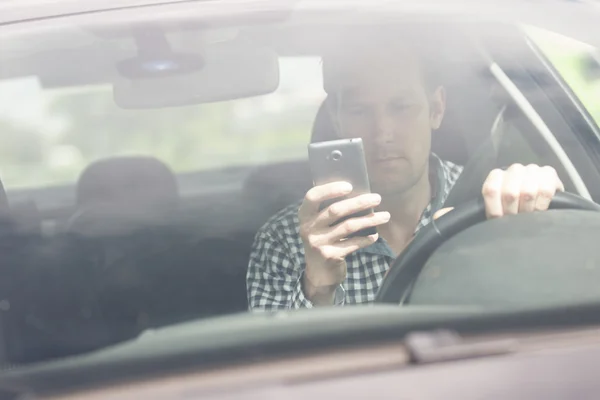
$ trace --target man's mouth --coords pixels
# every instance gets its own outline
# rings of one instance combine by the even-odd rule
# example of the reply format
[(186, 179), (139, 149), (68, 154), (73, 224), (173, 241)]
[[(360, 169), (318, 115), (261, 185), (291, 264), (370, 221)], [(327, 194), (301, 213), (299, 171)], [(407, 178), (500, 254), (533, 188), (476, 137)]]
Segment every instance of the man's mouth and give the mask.
[(376, 163), (385, 163), (403, 159), (405, 157), (399, 156), (387, 156), (383, 157), (377, 157), (375, 160)]

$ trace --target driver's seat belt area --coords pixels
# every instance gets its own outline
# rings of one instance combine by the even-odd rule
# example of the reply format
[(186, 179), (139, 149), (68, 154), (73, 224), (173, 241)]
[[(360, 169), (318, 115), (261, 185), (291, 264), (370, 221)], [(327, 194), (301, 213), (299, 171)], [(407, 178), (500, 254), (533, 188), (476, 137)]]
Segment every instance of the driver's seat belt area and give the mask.
[(503, 136), (506, 129), (504, 117), (508, 106), (504, 106), (498, 114), (492, 126), (490, 135), (476, 151), (466, 164), (462, 173), (452, 190), (450, 192), (443, 207), (454, 207), (458, 206), (480, 194), (484, 181), (491, 170), (498, 167), (498, 158)]

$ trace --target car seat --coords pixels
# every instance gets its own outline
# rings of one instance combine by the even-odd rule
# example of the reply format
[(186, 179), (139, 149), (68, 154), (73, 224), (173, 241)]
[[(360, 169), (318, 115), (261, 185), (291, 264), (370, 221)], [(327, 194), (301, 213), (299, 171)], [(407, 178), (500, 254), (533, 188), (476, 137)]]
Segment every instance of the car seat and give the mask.
[(89, 165), (81, 174), (76, 189), (76, 199), (77, 207), (81, 209), (86, 207), (104, 203), (122, 203), (126, 202), (137, 203), (176, 203), (178, 199), (178, 192), (176, 178), (167, 166), (155, 158), (137, 156), (139, 157), (117, 157), (100, 160)]
[[(0, 324), (1, 328), (0, 341), (0, 363), (21, 363), (93, 349), (105, 343), (97, 337), (103, 332), (100, 326), (87, 323), (86, 318), (82, 317), (79, 299), (84, 299), (88, 290), (83, 279), (78, 279), (77, 271), (84, 272), (80, 267), (86, 261), (79, 257), (81, 248), (78, 243), (61, 239), (42, 237), (39, 227), (38, 212), (34, 202), (23, 202), (13, 208), (9, 207), (6, 194), (0, 181), (0, 275)], [(72, 336), (62, 335), (60, 326), (76, 326)]]
[[(81, 176), (77, 190), (78, 209), (69, 222), (69, 232), (86, 238), (87, 243), (96, 248), (90, 261), (96, 263), (97, 282), (96, 289), (107, 324), (113, 328), (112, 334), (120, 340), (137, 334), (145, 328), (166, 325), (191, 319), (247, 309), (245, 290), (245, 274), (231, 274), (232, 264), (241, 265), (234, 270), (240, 270), (247, 260), (246, 254), (226, 239), (199, 239), (203, 226), (189, 226), (186, 215), (181, 214), (176, 178), (168, 168), (158, 160), (146, 157), (130, 157), (103, 160), (91, 165)], [(195, 218), (199, 225), (203, 219)]]

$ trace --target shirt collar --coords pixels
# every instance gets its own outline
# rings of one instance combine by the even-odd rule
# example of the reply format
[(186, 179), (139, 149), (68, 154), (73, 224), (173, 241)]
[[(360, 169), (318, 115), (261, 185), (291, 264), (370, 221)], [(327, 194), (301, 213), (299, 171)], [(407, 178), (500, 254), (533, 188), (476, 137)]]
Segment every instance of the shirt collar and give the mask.
[(432, 186), (432, 198), (430, 204), (431, 205), (430, 210), (432, 215), (440, 209), (442, 208), (450, 190), (449, 174), (443, 162), (436, 154), (432, 153), (430, 157), (430, 182)]

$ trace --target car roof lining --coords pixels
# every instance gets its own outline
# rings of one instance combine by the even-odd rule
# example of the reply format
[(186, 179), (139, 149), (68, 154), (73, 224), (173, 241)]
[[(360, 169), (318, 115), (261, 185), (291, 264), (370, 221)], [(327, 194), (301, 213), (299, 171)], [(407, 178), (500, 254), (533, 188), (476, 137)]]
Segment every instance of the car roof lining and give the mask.
[[(0, 79), (7, 79), (30, 76), (43, 76), (51, 71), (67, 71), (75, 85), (90, 83), (110, 83), (116, 78), (114, 64), (118, 61), (134, 56), (137, 52), (131, 36), (116, 39), (105, 31), (94, 31), (70, 26), (63, 32), (40, 32), (40, 40), (29, 34), (15, 40), (9, 36), (4, 46), (0, 72)], [(225, 28), (212, 30), (210, 36), (203, 31), (195, 30), (168, 36), (172, 45), (180, 51), (197, 52), (203, 47), (202, 43), (217, 42), (223, 38), (232, 37), (247, 41), (253, 45), (262, 45), (275, 49), (280, 56), (317, 56), (340, 44), (339, 31), (335, 30), (328, 24), (305, 23), (287, 23), (268, 27), (246, 28), (238, 33), (229, 31)], [(434, 21), (424, 25), (413, 23), (406, 25), (402, 24), (399, 32), (404, 32), (408, 36), (419, 35), (420, 40), (431, 43), (430, 47), (436, 47), (434, 51), (438, 52), (447, 46), (436, 46), (440, 30), (453, 39), (465, 34), (455, 25), (440, 25)], [(450, 58), (459, 63), (481, 57), (473, 52), (474, 46), (460, 46), (454, 47), (440, 56), (448, 63)], [(435, 34), (431, 35), (431, 24), (436, 24)], [(48, 49), (49, 42), (59, 48)], [(85, 71), (85, 76), (77, 76), (79, 71)], [(49, 81), (64, 81), (50, 77)], [(347, 29), (349, 25), (342, 25), (342, 29)]]

